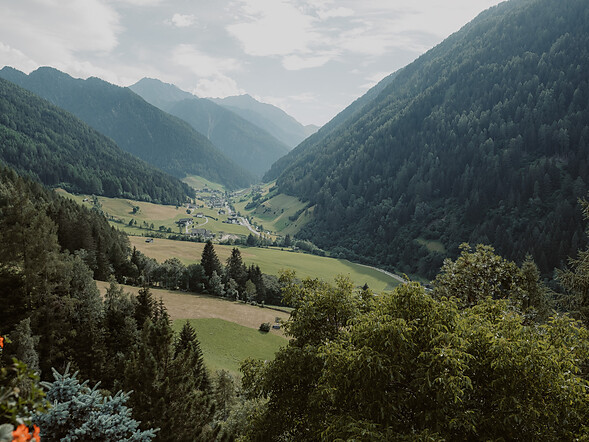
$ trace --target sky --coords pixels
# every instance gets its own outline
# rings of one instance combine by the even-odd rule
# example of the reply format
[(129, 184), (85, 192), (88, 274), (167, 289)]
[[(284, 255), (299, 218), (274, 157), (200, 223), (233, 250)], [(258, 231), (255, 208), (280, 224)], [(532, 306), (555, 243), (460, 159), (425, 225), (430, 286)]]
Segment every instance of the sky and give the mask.
[(260, 101), (276, 105), (304, 124), (323, 125), (387, 75), (403, 67), (456, 31), (486, 9), (497, 4), (497, 0), (137, 0), (0, 0), (0, 66), (11, 66), (27, 73), (41, 66), (51, 66), (78, 78), (97, 77), (121, 86), (130, 86), (144, 77), (155, 78), (202, 97), (223, 97), (248, 93)]

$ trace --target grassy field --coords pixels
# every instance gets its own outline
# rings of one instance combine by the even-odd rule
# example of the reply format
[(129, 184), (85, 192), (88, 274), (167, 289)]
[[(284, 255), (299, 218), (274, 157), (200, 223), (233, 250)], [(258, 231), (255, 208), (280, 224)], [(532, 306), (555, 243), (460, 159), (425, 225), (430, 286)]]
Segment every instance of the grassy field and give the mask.
[[(160, 225), (166, 229), (170, 228), (172, 233), (181, 233), (176, 221), (182, 218), (192, 217), (192, 213), (188, 214), (185, 207), (161, 205), (119, 198), (97, 197), (101, 207), (107, 217), (111, 216), (121, 222), (110, 221), (112, 225), (130, 235), (142, 236), (146, 234), (159, 232)], [(206, 218), (193, 218), (195, 224), (189, 228), (204, 228), (217, 234), (218, 238), (228, 235), (248, 236), (249, 230), (243, 226), (222, 222), (227, 219), (227, 215), (219, 215), (217, 209), (204, 208), (196, 209), (195, 212), (202, 212)], [(91, 197), (84, 195), (72, 195), (60, 189), (60, 194), (68, 197), (87, 207), (93, 207)], [(137, 224), (132, 226), (128, 224), (133, 219)], [(204, 203), (200, 200), (196, 200), (197, 206)], [(134, 214), (134, 208), (138, 208)]]
[[(214, 297), (152, 288), (151, 292), (156, 300), (162, 299), (173, 322), (174, 331), (179, 331), (188, 319), (196, 331), (207, 367), (212, 371), (223, 369), (230, 371), (234, 376), (239, 376), (239, 364), (248, 357), (263, 359), (272, 359), (276, 351), (287, 343), (282, 330), (272, 330), (268, 333), (258, 332), (259, 325), (265, 322), (273, 324), (278, 317), (284, 320), (288, 319), (289, 313), (268, 308), (262, 308)], [(101, 293), (105, 294), (109, 284), (105, 282), (97, 281), (97, 285)], [(140, 288), (131, 286), (122, 286), (126, 292), (136, 295)]]
[[(305, 207), (305, 203), (297, 198), (283, 194), (279, 194), (260, 204), (257, 208), (246, 210), (245, 207), (251, 200), (253, 193), (249, 192), (245, 192), (234, 199), (234, 205), (237, 211), (252, 218), (258, 225), (263, 225), (264, 229), (277, 233), (283, 236), (287, 234), (294, 235), (310, 220), (309, 213), (303, 214), (293, 221), (289, 218), (296, 214)], [(261, 187), (261, 194), (265, 198), (273, 184), (272, 182)]]
[[(365, 283), (376, 292), (391, 289), (398, 285), (398, 281), (384, 274), (373, 269), (355, 264), (348, 261), (294, 252), (272, 248), (238, 247), (246, 265), (257, 264), (264, 273), (276, 275), (283, 269), (292, 269), (296, 271), (298, 277), (302, 278), (306, 277), (317, 278), (332, 282), (336, 275), (348, 275), (356, 285), (363, 286)], [(181, 242), (162, 239), (155, 239), (153, 243), (146, 243), (145, 238), (137, 237), (130, 237), (131, 244), (146, 255), (161, 262), (174, 256), (186, 265), (200, 262), (204, 243)], [(223, 263), (230, 256), (233, 246), (214, 245), (219, 258)]]
[[(196, 331), (206, 366), (213, 372), (220, 369), (225, 369), (235, 376), (240, 377), (239, 367), (242, 361), (249, 357), (256, 359), (271, 360), (279, 349), (287, 344), (287, 340), (283, 337), (269, 333), (265, 333), (231, 322), (220, 319), (207, 318), (188, 320)], [(177, 320), (173, 322), (173, 327), (176, 332), (180, 331), (186, 320)]]
[(222, 191), (226, 191), (223, 185), (209, 181), (203, 177), (197, 176), (187, 176), (181, 180), (195, 189), (202, 189), (207, 188)]

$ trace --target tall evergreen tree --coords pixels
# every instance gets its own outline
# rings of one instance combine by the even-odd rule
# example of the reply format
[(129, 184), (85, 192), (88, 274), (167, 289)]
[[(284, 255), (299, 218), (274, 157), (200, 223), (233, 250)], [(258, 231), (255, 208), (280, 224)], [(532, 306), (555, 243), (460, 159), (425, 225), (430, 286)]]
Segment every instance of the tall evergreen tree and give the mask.
[(201, 260), (201, 264), (207, 277), (211, 278), (213, 274), (213, 271), (216, 271), (218, 275), (222, 275), (222, 266), (214, 249), (213, 243), (209, 239), (206, 243), (202, 253)]
[(229, 279), (233, 279), (237, 284), (239, 293), (243, 293), (245, 289), (245, 283), (248, 279), (248, 275), (245, 264), (243, 262), (239, 248), (233, 248), (230, 256), (227, 260), (226, 263), (224, 279), (225, 282), (229, 281)]

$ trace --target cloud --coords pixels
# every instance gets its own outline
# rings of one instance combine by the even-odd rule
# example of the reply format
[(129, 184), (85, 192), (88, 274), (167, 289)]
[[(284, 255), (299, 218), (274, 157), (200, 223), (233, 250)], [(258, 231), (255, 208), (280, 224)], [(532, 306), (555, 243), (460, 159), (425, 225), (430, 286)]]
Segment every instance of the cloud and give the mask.
[(170, 24), (174, 26), (182, 28), (183, 27), (187, 27), (191, 26), (196, 23), (196, 18), (193, 14), (185, 15), (175, 13), (171, 19), (166, 20), (166, 24)]
[(298, 8), (286, 0), (240, 0), (236, 3), (242, 7), (238, 9), (237, 23), (226, 26), (227, 31), (239, 40), (246, 54), (254, 56), (282, 56), (310, 52), (310, 47), (317, 41), (321, 40), (322, 35), (314, 30), (314, 23), (317, 19), (304, 13)]
[(198, 81), (196, 87), (191, 90), (191, 93), (201, 97), (206, 97), (223, 98), (229, 96), (241, 95), (246, 93), (246, 91), (238, 87), (236, 81), (229, 77), (224, 75), (217, 75), (211, 78), (205, 78)]
[(99, 0), (30, 0), (24, 1), (4, 2), (3, 10), (0, 16), (0, 42), (6, 47), (17, 48), (25, 65), (27, 60), (33, 60), (40, 65), (50, 65), (64, 69), (74, 63), (80, 53), (106, 54), (112, 51), (118, 46), (118, 36), (122, 30), (117, 12), (110, 6)]
[(297, 55), (288, 55), (282, 58), (282, 65), (285, 69), (290, 70), (299, 70), (319, 67), (324, 65), (335, 57), (330, 53), (318, 54), (320, 55), (310, 56), (306, 57)]
[(222, 76), (228, 72), (241, 70), (241, 65), (238, 60), (231, 58), (223, 58), (213, 57), (202, 52), (194, 46), (189, 44), (180, 44), (172, 51), (172, 59), (175, 64), (189, 69), (194, 74), (200, 77), (209, 77)]

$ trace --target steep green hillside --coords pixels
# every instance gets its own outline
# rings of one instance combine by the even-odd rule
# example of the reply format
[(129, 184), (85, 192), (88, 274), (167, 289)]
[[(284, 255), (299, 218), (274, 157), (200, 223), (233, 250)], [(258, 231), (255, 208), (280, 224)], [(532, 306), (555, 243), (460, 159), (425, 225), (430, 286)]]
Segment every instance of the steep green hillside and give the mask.
[(195, 129), (202, 133), (229, 158), (254, 175), (260, 178), (276, 160), (288, 153), (290, 148), (265, 131), (230, 111), (206, 99), (193, 98), (181, 101), (170, 107), (169, 112), (187, 122)]
[(315, 205), (315, 220), (306, 226), (299, 235), (344, 256), (431, 275), (436, 271), (445, 255), (428, 246), (424, 241), (439, 241), (450, 255), (455, 255), (461, 241), (491, 243), (502, 255), (520, 261), (530, 252), (544, 273), (550, 272), (581, 246), (583, 229), (577, 198), (587, 193), (589, 141), (589, 82), (589, 4), (585, 1), (512, 0), (484, 12), (472, 22), (395, 75), (378, 91), (362, 103), (362, 108), (349, 109), (337, 124), (327, 126), (281, 161), (284, 170), (276, 182), (282, 192), (306, 199)]
[(73, 191), (115, 197), (123, 197), (169, 204), (179, 204), (195, 194), (188, 186), (123, 151), (111, 140), (100, 134), (72, 115), (8, 81), (0, 79), (0, 161), (22, 173), (30, 175), (49, 186), (61, 186)]
[(262, 128), (284, 143), (292, 148), (296, 146), (311, 134), (317, 131), (317, 126), (304, 126), (287, 113), (273, 105), (259, 102), (249, 95), (234, 96), (223, 98), (213, 98), (212, 101), (232, 111), (254, 124)]
[(175, 86), (151, 79), (143, 79), (130, 88), (150, 103), (169, 113), (178, 117), (187, 122), (196, 130), (205, 136), (229, 158), (259, 179), (265, 173), (276, 160), (288, 153), (289, 147), (271, 135), (263, 129), (225, 108), (207, 99), (202, 99), (182, 91)]
[(233, 188), (245, 186), (253, 181), (253, 177), (228, 159), (207, 139), (183, 121), (164, 112), (146, 102), (136, 94), (127, 88), (118, 87), (96, 78), (90, 78), (86, 80), (74, 79), (68, 75), (51, 68), (41, 68), (28, 75), (11, 68), (5, 67), (0, 72), (0, 76), (38, 94), (44, 98), (72, 113), (100, 132), (110, 137), (124, 150), (133, 154), (164, 171), (181, 178), (187, 175), (198, 175)]

